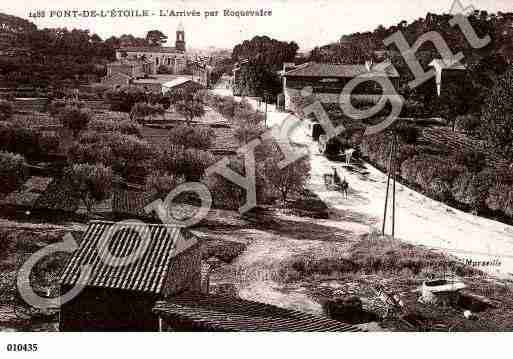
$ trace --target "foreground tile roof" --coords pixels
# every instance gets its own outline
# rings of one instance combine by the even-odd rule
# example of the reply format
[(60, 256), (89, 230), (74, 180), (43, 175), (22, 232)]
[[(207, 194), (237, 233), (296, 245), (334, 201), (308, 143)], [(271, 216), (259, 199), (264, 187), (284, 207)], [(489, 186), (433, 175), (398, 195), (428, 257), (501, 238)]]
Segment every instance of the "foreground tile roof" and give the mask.
[(158, 315), (173, 320), (191, 322), (200, 330), (217, 331), (270, 331), (329, 332), (355, 332), (362, 331), (358, 328), (341, 322), (271, 305), (237, 298), (195, 293), (190, 293), (171, 298), (166, 301), (157, 302), (153, 310)]
[[(96, 287), (127, 290), (155, 294), (162, 293), (164, 285), (172, 259), (177, 255), (197, 243), (196, 237), (176, 227), (160, 224), (144, 224), (139, 222), (118, 224), (112, 222), (92, 221), (85, 232), (78, 248), (67, 263), (60, 279), (62, 285), (74, 285), (78, 279), (83, 265), (90, 265), (91, 273), (86, 285)], [(104, 253), (102, 245), (108, 245), (111, 255), (116, 257), (125, 258), (141, 248), (139, 258), (130, 264), (114, 266), (103, 262), (100, 253)], [(149, 234), (148, 245), (146, 249), (140, 244), (142, 240), (139, 233)]]

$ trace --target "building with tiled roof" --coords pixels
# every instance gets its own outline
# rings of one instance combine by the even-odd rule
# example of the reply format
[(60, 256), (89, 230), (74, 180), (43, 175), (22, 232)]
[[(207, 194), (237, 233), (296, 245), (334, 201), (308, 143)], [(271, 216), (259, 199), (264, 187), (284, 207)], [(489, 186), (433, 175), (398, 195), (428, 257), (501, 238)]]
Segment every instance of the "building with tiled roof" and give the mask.
[(65, 266), (60, 279), (62, 294), (77, 286), (83, 288), (78, 296), (61, 306), (60, 323), (60, 331), (158, 331), (158, 320), (152, 309), (158, 301), (165, 300), (188, 291), (201, 291), (201, 256), (198, 239), (184, 229), (162, 224), (145, 224), (137, 221), (116, 223), (99, 221), (91, 221), (79, 242), (80, 246), (72, 255)]
[(166, 301), (158, 302), (153, 310), (161, 318), (159, 331), (202, 331), (225, 332), (353, 332), (362, 331), (357, 327), (334, 320), (271, 305), (238, 298), (208, 294), (187, 293), (176, 297), (173, 297)]
[(175, 47), (150, 46), (138, 47), (122, 47), (116, 50), (116, 60), (129, 59), (129, 60), (142, 59), (151, 63), (152, 67), (151, 74), (156, 74), (160, 66), (164, 66), (174, 74), (180, 74), (185, 70), (187, 63), (187, 56), (185, 42), (185, 31), (179, 26), (176, 33)]
[[(381, 78), (388, 78), (395, 86), (399, 79), (399, 74), (394, 66), (389, 62), (383, 62), (378, 64), (374, 64), (370, 61), (363, 64), (350, 65), (342, 64), (316, 63), (314, 62), (307, 63), (296, 66), (291, 69), (285, 68), (281, 73), (283, 84), (283, 91), (285, 98), (285, 108), (291, 109), (291, 98), (300, 96), (303, 89), (308, 87), (312, 89), (312, 94), (318, 98), (322, 103), (338, 103), (342, 92), (347, 83), (355, 78), (368, 78), (369, 80)], [(372, 98), (381, 96), (381, 86), (373, 81), (369, 81), (358, 87), (359, 91), (353, 95)]]

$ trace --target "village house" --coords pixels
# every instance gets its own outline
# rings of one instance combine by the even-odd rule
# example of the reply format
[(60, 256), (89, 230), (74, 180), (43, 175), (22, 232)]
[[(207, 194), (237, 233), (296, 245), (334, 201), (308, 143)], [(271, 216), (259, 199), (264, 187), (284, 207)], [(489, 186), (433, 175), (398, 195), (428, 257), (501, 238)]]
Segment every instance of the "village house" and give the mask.
[[(303, 64), (290, 69), (291, 64), (284, 64), (287, 66), (282, 72), (283, 93), (285, 97), (285, 109), (291, 109), (291, 99), (301, 95), (301, 90), (307, 87), (311, 87), (313, 91), (313, 95), (323, 103), (338, 103), (342, 92), (346, 84), (353, 79), (360, 76), (368, 77), (370, 80), (378, 78), (388, 78), (396, 88), (399, 80), (399, 74), (393, 65), (388, 62), (378, 64), (374, 64), (370, 61), (365, 64), (353, 65), (344, 65), (312, 62)], [(382, 89), (379, 84), (373, 81), (369, 81), (358, 87), (356, 91), (351, 94), (354, 98), (360, 98), (373, 101), (380, 97)]]
[[(201, 292), (201, 256), (198, 239), (184, 229), (162, 224), (144, 224), (135, 222), (130, 224), (116, 224), (112, 222), (91, 221), (80, 242), (80, 246), (73, 254), (64, 269), (60, 280), (62, 293), (67, 292), (76, 285), (84, 266), (90, 265), (91, 271), (84, 288), (78, 296), (61, 306), (60, 319), (60, 331), (157, 331), (159, 327), (158, 316), (151, 311), (157, 302), (188, 291)], [(114, 257), (123, 258), (134, 253), (134, 249), (143, 244), (148, 240), (146, 250), (141, 250), (139, 258), (126, 265), (110, 265), (100, 255), (105, 253), (102, 249), (108, 248), (110, 255)]]

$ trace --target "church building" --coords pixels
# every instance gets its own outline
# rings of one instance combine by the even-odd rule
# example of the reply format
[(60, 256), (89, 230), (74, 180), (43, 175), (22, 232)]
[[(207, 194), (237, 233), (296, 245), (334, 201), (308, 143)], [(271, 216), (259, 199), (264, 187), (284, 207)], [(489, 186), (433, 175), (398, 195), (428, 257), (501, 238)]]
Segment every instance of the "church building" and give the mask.
[(182, 23), (180, 23), (177, 29), (176, 34), (175, 47), (145, 46), (147, 47), (123, 47), (116, 50), (116, 58), (118, 61), (129, 60), (141, 60), (151, 64), (149, 74), (157, 74), (158, 68), (163, 65), (167, 67), (174, 74), (179, 74), (183, 73), (187, 65), (187, 58), (185, 36), (185, 32)]

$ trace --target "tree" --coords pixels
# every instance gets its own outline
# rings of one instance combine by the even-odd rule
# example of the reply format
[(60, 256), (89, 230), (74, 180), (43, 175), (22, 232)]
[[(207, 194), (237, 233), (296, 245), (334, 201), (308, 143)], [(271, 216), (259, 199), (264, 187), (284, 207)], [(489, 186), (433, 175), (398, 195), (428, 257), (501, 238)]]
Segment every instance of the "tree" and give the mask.
[(155, 192), (159, 197), (164, 197), (168, 194), (179, 185), (185, 182), (185, 178), (182, 176), (174, 174), (168, 172), (156, 171), (158, 172), (153, 172), (147, 177), (146, 182), (147, 189), (151, 192)]
[(201, 127), (191, 126), (186, 124), (184, 125), (179, 125), (175, 127), (170, 131), (169, 142), (177, 146), (182, 146), (186, 148), (194, 148), (202, 150), (208, 150), (212, 148), (213, 142), (215, 135), (214, 130), (209, 127)]
[(2, 100), (0, 98), (0, 121), (7, 121), (11, 119), (14, 111), (13, 105), (10, 101)]
[(146, 40), (150, 46), (157, 46), (161, 47), (167, 41), (168, 37), (165, 35), (159, 30), (152, 30), (148, 32), (146, 36)]
[(499, 153), (509, 159), (513, 159), (513, 70), (510, 70), (500, 78), (487, 99), (483, 112), (483, 123), (480, 129), (481, 137), (487, 141), (489, 145)]
[(143, 119), (149, 116), (159, 115), (162, 116), (165, 112), (164, 108), (160, 105), (154, 105), (147, 103), (143, 102), (135, 103), (130, 112), (130, 117), (132, 120), (137, 119)]
[(295, 161), (284, 168), (280, 169), (278, 165), (282, 158), (275, 154), (275, 155), (267, 159), (264, 164), (266, 180), (280, 195), (283, 202), (285, 203), (289, 196), (294, 193), (298, 194), (303, 191), (307, 180), (309, 178), (310, 166), (308, 160), (304, 158)]
[(8, 193), (16, 189), (19, 185), (23, 183), (27, 175), (25, 167), (25, 159), (22, 155), (2, 151), (0, 154), (0, 168), (2, 169), (0, 172), (0, 193)]
[(75, 164), (65, 172), (73, 187), (79, 195), (87, 209), (88, 213), (92, 213), (92, 208), (94, 204), (107, 198), (111, 192), (112, 186), (112, 169), (101, 164)]
[(204, 98), (203, 93), (192, 87), (186, 87), (174, 90), (167, 92), (174, 110), (186, 118), (187, 125), (190, 125), (194, 118), (203, 116), (205, 113), (205, 109)]
[(73, 131), (73, 136), (77, 137), (80, 132), (85, 129), (92, 118), (92, 114), (90, 110), (86, 108), (81, 108), (77, 106), (66, 106), (57, 116), (58, 118), (65, 128), (67, 128)]

